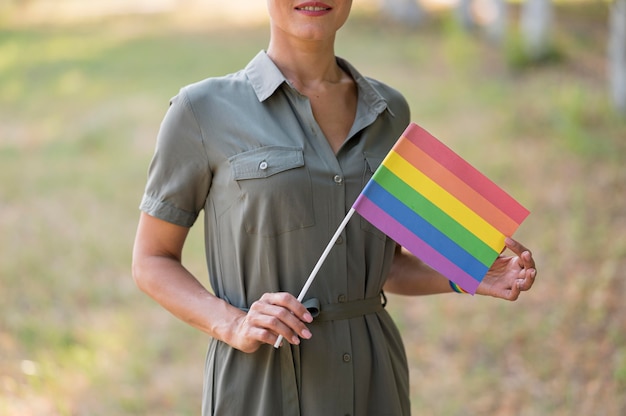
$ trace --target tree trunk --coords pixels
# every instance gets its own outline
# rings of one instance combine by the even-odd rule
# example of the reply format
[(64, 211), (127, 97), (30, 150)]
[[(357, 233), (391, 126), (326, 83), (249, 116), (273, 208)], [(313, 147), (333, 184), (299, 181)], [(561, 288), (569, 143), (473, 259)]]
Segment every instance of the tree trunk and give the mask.
[(610, 87), (614, 105), (619, 112), (626, 114), (626, 0), (614, 0), (610, 12), (610, 30), (608, 50), (609, 54), (609, 71)]
[(418, 0), (381, 0), (381, 5), (383, 13), (396, 22), (412, 26), (419, 24), (423, 19), (425, 13)]
[(485, 32), (490, 40), (498, 44), (503, 42), (506, 35), (508, 24), (508, 8), (506, 0), (486, 0), (483, 7), (487, 8), (490, 11), (487, 13), (488, 17), (485, 22)]
[(463, 28), (468, 31), (477, 28), (483, 30), (489, 40), (498, 44), (502, 43), (506, 35), (508, 26), (508, 9), (507, 0), (458, 0), (455, 10), (456, 19)]
[(455, 9), (457, 21), (460, 23), (461, 27), (465, 30), (474, 30), (477, 24), (472, 12), (472, 6), (473, 0), (459, 0)]
[(522, 7), (520, 19), (520, 25), (525, 52), (532, 61), (536, 61), (545, 57), (549, 52), (551, 40), (551, 30), (553, 15), (553, 9), (551, 0), (525, 0)]

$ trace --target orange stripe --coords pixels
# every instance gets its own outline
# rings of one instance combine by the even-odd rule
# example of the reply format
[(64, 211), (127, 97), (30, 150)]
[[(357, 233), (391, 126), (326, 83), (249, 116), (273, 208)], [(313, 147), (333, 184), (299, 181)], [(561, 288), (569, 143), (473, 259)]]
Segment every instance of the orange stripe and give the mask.
[(503, 234), (509, 236), (513, 234), (519, 225), (512, 219), (492, 203), (439, 163), (410, 141), (403, 138), (396, 143), (393, 149), (412, 165), (442, 187), (452, 195)]
[(466, 183), (509, 217), (519, 224), (529, 215), (529, 211), (521, 205), (501, 188), (440, 141), (425, 130), (412, 122), (402, 135), (406, 140), (410, 141), (448, 170)]

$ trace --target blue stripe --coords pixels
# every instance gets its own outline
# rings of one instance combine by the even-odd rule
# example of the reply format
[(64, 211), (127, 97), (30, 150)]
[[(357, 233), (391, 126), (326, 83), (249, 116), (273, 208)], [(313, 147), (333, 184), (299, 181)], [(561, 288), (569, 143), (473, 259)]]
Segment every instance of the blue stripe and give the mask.
[(415, 212), (395, 197), (374, 180), (370, 180), (363, 191), (365, 196), (409, 230), (461, 269), (480, 282), (489, 268), (473, 256)]

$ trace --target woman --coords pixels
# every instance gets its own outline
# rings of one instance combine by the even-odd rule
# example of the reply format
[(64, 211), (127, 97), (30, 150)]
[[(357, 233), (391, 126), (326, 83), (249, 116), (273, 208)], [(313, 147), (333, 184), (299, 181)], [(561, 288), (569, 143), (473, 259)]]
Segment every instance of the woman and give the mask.
[[(382, 291), (416, 295), (452, 292), (450, 283), (358, 216), (351, 220), (324, 263), (303, 305), (295, 298), (334, 231), (370, 177), (410, 121), (408, 105), (398, 92), (379, 82), (362, 77), (348, 62), (334, 56), (335, 34), (350, 15), (351, 0), (312, 2), (268, 0), (271, 34), (267, 52), (261, 52), (241, 71), (224, 77), (208, 79), (182, 89), (172, 102), (160, 130), (143, 202), (133, 255), (133, 275), (140, 288), (179, 318), (212, 336), (206, 360), (203, 415), (409, 415), (408, 367), (399, 333), (383, 307)], [(536, 272), (531, 253), (513, 239), (506, 242), (516, 256), (499, 258), (478, 289), (478, 293), (513, 300), (532, 286)], [(180, 256), (189, 229), (203, 209), (207, 262), (213, 295), (183, 267)], [(285, 340), (279, 349), (271, 347), (281, 335)]]

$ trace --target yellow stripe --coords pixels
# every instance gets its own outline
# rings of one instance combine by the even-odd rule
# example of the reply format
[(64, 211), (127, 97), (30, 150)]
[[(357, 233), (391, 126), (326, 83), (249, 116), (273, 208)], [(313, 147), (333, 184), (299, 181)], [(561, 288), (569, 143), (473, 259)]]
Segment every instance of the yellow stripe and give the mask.
[(417, 191), (481, 240), (487, 245), (499, 253), (502, 248), (504, 243), (504, 238), (503, 234), (439, 185), (408, 162), (393, 150), (388, 155), (384, 165), (411, 187)]

